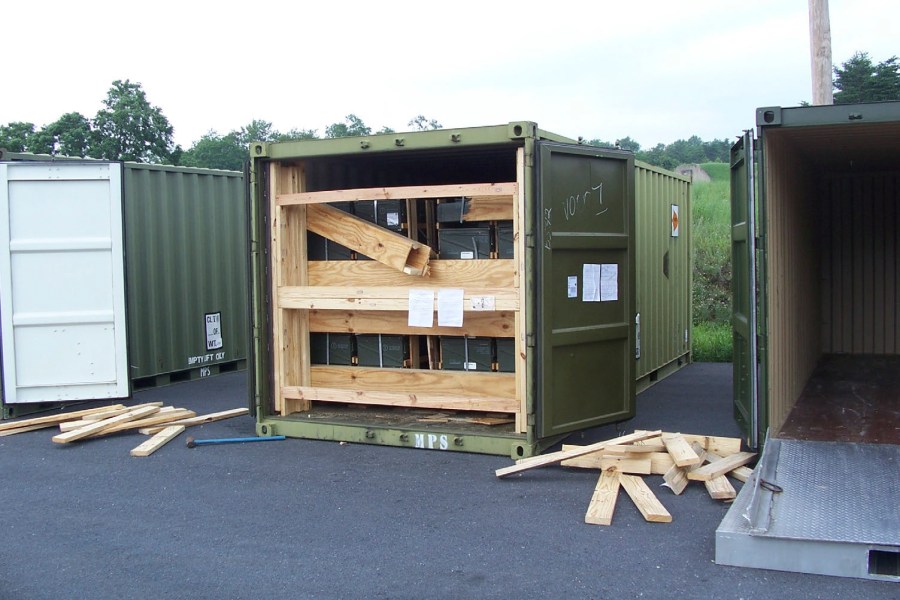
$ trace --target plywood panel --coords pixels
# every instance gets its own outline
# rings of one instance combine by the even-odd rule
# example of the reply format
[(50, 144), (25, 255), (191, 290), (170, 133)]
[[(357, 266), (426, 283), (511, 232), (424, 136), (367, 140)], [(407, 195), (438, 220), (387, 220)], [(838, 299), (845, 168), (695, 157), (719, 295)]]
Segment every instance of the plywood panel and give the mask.
[(820, 191), (814, 170), (800, 159), (799, 154), (783, 136), (771, 135), (764, 141), (768, 167), (766, 178), (767, 291), (768, 301), (768, 414), (770, 427), (777, 431), (798, 398), (819, 357), (821, 328), (820, 255), (820, 232), (816, 226)]

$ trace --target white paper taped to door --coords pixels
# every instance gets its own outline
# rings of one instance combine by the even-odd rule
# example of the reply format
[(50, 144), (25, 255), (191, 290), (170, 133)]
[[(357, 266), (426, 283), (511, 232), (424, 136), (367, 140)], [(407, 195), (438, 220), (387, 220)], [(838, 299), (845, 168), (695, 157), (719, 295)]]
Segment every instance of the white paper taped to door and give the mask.
[(614, 301), (618, 300), (618, 264), (583, 264), (583, 286), (582, 301), (587, 302)]

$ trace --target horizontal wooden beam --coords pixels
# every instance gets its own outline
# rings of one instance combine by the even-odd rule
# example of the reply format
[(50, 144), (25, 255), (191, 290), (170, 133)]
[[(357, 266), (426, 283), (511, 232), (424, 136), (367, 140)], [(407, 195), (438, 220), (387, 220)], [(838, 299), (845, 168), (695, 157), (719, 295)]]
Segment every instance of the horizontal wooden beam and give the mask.
[(454, 336), (465, 335), (479, 337), (502, 337), (511, 338), (515, 336), (515, 311), (479, 312), (467, 312), (464, 317), (463, 328), (437, 326), (437, 320), (432, 328), (412, 327), (408, 326), (408, 313), (404, 311), (383, 311), (309, 310), (309, 326), (311, 332), (316, 332), (401, 335), (435, 335)]
[(487, 183), (450, 185), (363, 188), (299, 193), (277, 194), (276, 199), (277, 206), (304, 205), (348, 201), (375, 200), (398, 200), (424, 198), (444, 198), (486, 196), (514, 196), (517, 192), (517, 185), (515, 182)]
[(402, 392), (386, 392), (293, 386), (284, 386), (282, 390), (283, 396), (288, 399), (330, 402), (415, 408), (514, 413), (518, 407), (518, 401), (513, 398), (446, 396), (434, 394), (413, 394)]
[[(409, 287), (374, 287), (362, 288), (358, 287), (304, 286), (283, 286), (278, 288), (278, 308), (291, 309), (349, 310), (360, 309), (375, 311), (407, 311), (409, 307)], [(494, 302), (494, 311), (519, 311), (519, 301), (518, 292), (514, 289), (492, 288), (465, 289), (463, 311), (468, 312), (483, 312), (473, 305), (473, 300), (489, 298)], [(437, 312), (437, 294), (435, 294), (434, 308)]]
[(449, 396), (504, 398), (512, 402), (515, 398), (515, 377), (513, 373), (508, 373), (414, 369), (407, 369), (320, 365), (312, 365), (311, 370), (312, 387), (343, 389), (359, 391), (400, 391), (406, 395), (433, 394)]
[(461, 222), (472, 222), (512, 220), (514, 207), (512, 194), (503, 196), (473, 196), (468, 198), (466, 211), (461, 215)]
[(456, 260), (441, 259), (429, 261), (429, 271), (427, 277), (416, 277), (407, 275), (379, 262), (363, 260), (317, 261), (308, 261), (308, 286), (335, 286), (358, 287), (381, 286), (409, 286), (435, 288), (446, 287), (513, 288), (517, 285), (514, 260), (507, 259)]

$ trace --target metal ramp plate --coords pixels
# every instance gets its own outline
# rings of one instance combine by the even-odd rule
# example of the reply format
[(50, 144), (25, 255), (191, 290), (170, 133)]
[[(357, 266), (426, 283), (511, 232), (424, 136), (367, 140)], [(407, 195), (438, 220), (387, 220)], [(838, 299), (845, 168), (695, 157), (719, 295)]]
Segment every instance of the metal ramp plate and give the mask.
[(871, 579), (900, 581), (900, 445), (770, 440), (752, 477), (744, 486), (716, 532), (716, 564)]

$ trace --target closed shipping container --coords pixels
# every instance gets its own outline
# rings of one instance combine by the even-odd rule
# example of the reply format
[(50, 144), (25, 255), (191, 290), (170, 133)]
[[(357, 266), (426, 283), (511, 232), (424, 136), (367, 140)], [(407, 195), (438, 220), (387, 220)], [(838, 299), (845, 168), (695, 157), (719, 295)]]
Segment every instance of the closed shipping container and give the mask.
[[(247, 355), (246, 217), (242, 173), (126, 163), (4, 154), (2, 193), (10, 234), (4, 245), (3, 311), (4, 375), (3, 416), (12, 417), (43, 408), (48, 403), (127, 397), (132, 389), (198, 377), (244, 367)], [(43, 359), (30, 350), (32, 334), (42, 335)], [(111, 289), (90, 280), (93, 276), (116, 283)], [(26, 377), (15, 377), (16, 369)]]
[(636, 377), (639, 392), (690, 363), (691, 358), (692, 280), (691, 235), (691, 183), (689, 179), (671, 172), (639, 161), (636, 165), (635, 179), (637, 292), (636, 297)]

